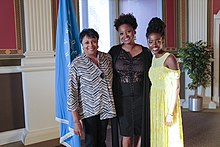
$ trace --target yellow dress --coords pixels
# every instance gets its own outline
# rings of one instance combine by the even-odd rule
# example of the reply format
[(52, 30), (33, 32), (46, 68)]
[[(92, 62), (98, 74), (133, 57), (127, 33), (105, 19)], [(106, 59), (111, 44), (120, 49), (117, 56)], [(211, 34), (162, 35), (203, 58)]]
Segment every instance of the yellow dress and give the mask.
[(178, 70), (173, 70), (168, 68), (164, 66), (164, 62), (169, 55), (169, 53), (165, 53), (162, 57), (158, 58), (153, 57), (152, 64), (152, 65), (149, 72), (149, 76), (152, 83), (151, 89), (150, 100), (150, 109), (151, 137), (151, 147), (183, 147), (183, 140), (182, 121), (180, 103), (180, 99), (178, 98), (177, 104), (173, 114), (174, 120), (174, 124), (170, 127), (166, 126), (165, 123), (165, 117), (168, 113), (168, 107), (171, 100), (174, 89), (172, 85), (172, 81), (180, 78), (180, 71)]

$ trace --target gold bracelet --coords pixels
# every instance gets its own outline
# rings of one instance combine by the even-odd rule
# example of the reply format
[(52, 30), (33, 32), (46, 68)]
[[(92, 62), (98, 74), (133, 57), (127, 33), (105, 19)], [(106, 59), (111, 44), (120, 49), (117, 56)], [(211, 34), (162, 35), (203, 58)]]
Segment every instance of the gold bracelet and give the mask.
[(169, 114), (167, 115), (173, 116), (173, 114)]

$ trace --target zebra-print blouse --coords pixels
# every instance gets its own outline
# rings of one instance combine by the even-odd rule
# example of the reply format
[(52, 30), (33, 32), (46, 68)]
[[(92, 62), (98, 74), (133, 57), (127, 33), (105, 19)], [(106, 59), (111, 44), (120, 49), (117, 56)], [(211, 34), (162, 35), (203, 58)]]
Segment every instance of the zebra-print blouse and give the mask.
[(98, 66), (93, 63), (85, 54), (81, 54), (81, 55), (74, 59), (70, 66), (69, 73), (68, 91), (67, 108), (70, 111), (78, 111), (80, 119), (82, 119), (97, 115), (100, 115), (101, 120), (115, 117), (116, 115), (115, 104), (114, 104), (112, 88), (112, 79), (113, 75), (112, 68), (112, 60), (109, 54), (98, 51), (98, 57), (97, 55), (98, 62)]

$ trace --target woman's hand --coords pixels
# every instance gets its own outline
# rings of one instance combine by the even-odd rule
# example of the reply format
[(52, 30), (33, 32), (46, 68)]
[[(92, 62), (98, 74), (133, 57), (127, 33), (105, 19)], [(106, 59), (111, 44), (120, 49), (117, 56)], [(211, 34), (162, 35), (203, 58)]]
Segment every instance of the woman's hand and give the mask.
[(169, 114), (167, 114), (165, 120), (165, 124), (168, 126), (172, 126), (173, 124), (173, 115)]
[(74, 124), (74, 134), (78, 135), (79, 136), (83, 135), (82, 134), (82, 124), (79, 118), (78, 113), (77, 111), (73, 111), (72, 113)]
[(80, 121), (78, 122), (74, 122), (74, 134), (78, 135), (79, 136), (83, 135), (82, 134), (82, 130), (83, 131), (81, 122)]

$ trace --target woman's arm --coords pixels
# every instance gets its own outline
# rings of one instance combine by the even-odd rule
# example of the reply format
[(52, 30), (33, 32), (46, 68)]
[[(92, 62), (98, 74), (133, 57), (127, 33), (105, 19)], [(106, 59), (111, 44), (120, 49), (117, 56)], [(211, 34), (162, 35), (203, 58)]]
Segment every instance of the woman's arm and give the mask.
[(168, 107), (168, 114), (166, 116), (166, 125), (171, 126), (173, 123), (173, 118), (174, 110), (175, 110), (178, 98), (180, 89), (180, 84), (179, 79), (173, 79), (173, 82), (172, 83), (174, 88), (170, 104)]
[(78, 88), (79, 82), (77, 75), (78, 70), (77, 72), (76, 64), (72, 63), (69, 69), (69, 73), (68, 90), (68, 94), (67, 105), (67, 109), (72, 112), (72, 115), (74, 123), (74, 133), (77, 135), (81, 136), (82, 134), (82, 127), (78, 114), (78, 94), (79, 86)]
[[(171, 126), (173, 123), (173, 117), (174, 111), (176, 107), (177, 102), (180, 90), (180, 80), (178, 79), (173, 79), (172, 84), (174, 89), (172, 94), (171, 97), (172, 95), (171, 101), (168, 107), (168, 114), (166, 116), (166, 122), (165, 122), (167, 126)], [(165, 65), (170, 69), (174, 70), (178, 70), (179, 69), (177, 61), (175, 57), (171, 53), (171, 56), (170, 54), (165, 62)]]

